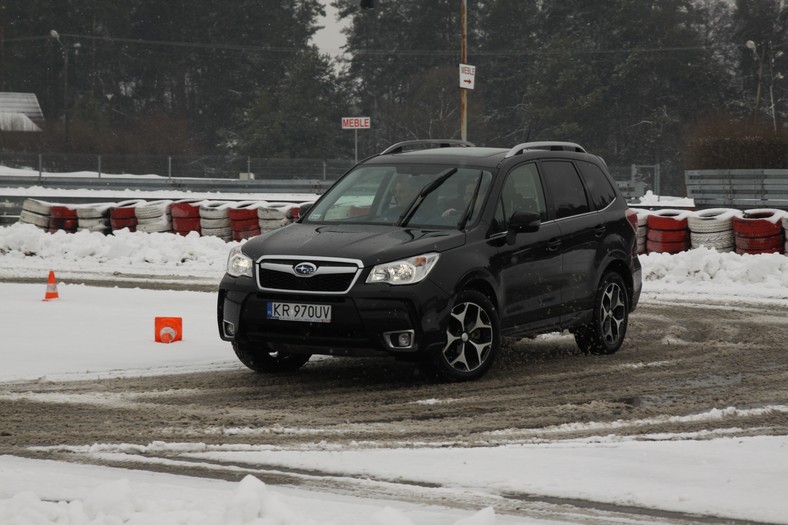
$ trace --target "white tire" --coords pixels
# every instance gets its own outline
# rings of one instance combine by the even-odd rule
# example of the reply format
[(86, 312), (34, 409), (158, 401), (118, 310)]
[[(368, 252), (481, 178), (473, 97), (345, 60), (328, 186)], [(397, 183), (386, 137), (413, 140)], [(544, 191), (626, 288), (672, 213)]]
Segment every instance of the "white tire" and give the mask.
[(200, 233), (204, 236), (214, 236), (222, 239), (228, 242), (232, 240), (232, 229), (228, 227), (229, 228), (202, 228)]
[(115, 203), (101, 203), (99, 204), (88, 204), (77, 208), (77, 215), (79, 219), (96, 219), (109, 217), (110, 209), (118, 205)]
[(32, 224), (38, 227), (43, 228), (49, 228), (49, 216), (36, 213), (23, 209), (20, 213), (19, 222), (27, 224)]
[(709, 233), (691, 233), (691, 247), (696, 248), (703, 246), (716, 248), (719, 247), (732, 247), (735, 243), (734, 233), (732, 231)]
[(23, 203), (22, 210), (34, 213), (40, 215), (49, 215), (52, 204), (47, 202), (28, 198)]
[(233, 202), (221, 201), (209, 201), (200, 205), (199, 212), (201, 218), (212, 219), (227, 219), (227, 209), (233, 205)]
[(200, 221), (201, 229), (222, 229), (231, 227), (231, 222), (229, 218), (225, 217), (226, 218), (201, 218)]
[(146, 204), (135, 207), (135, 214), (138, 219), (158, 218), (170, 214), (170, 212), (173, 201), (169, 200), (161, 200), (146, 203)]

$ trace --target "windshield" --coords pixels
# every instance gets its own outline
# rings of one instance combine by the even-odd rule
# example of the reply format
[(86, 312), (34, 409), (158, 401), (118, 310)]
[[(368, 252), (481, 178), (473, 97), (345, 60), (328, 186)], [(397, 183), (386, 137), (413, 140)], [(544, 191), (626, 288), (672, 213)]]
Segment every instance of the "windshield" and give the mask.
[(305, 216), (304, 222), (388, 224), (406, 226), (441, 227), (455, 228), (476, 222), (490, 186), (492, 174), (488, 171), (479, 168), (442, 165), (364, 165), (348, 174), (329, 190), (324, 196)]

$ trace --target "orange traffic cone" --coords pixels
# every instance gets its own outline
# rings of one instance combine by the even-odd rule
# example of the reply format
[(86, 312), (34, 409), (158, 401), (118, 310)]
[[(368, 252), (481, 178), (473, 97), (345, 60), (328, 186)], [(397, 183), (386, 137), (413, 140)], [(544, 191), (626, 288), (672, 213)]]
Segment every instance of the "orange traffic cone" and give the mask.
[(182, 317), (155, 317), (155, 342), (170, 343), (176, 341), (182, 340)]
[(50, 300), (60, 298), (57, 289), (57, 284), (55, 276), (54, 271), (50, 270), (48, 278), (46, 292), (45, 296), (44, 301), (48, 301)]

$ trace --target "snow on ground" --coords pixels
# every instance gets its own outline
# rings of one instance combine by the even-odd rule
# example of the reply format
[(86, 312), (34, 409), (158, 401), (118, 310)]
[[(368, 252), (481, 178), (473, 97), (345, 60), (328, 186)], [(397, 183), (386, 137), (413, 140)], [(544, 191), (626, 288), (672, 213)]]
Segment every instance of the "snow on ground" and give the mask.
[[(28, 224), (0, 228), (0, 276), (38, 279), (34, 284), (0, 283), (0, 399), (14, 400), (2, 387), (3, 382), (168, 373), (212, 369), (243, 369), (216, 333), (214, 293), (91, 287), (68, 283), (68, 276), (120, 274), (187, 277), (201, 283), (218, 283), (231, 244), (207, 237), (119, 232), (109, 236), (95, 233), (47, 234)], [(80, 453), (121, 455), (133, 447), (178, 448), (202, 459), (222, 456), (242, 463), (321, 468), (337, 473), (441, 483), (449, 491), (494, 497), (504, 491), (597, 501), (765, 522), (788, 523), (788, 437), (713, 438), (695, 441), (691, 435), (647, 436), (646, 441), (614, 436), (613, 428), (601, 425), (596, 439), (542, 443), (525, 442), (470, 449), (411, 447), (400, 449), (332, 448), (320, 443), (300, 450), (281, 450), (269, 447), (211, 447), (200, 444), (165, 443), (108, 445), (86, 443)], [(226, 524), (325, 524), (334, 523), (388, 525), (555, 523), (496, 515), (490, 507), (467, 511), (389, 501), (366, 500), (266, 485), (251, 476), (238, 483), (0, 456), (0, 524)], [(674, 255), (653, 254), (640, 257), (644, 270), (644, 301), (682, 301), (788, 305), (788, 257), (781, 255), (742, 256), (701, 249)], [(155, 316), (182, 316), (184, 340), (167, 345), (153, 342)], [(59, 299), (43, 302), (48, 270), (57, 272)], [(722, 406), (713, 412), (688, 417), (721, 418), (738, 409)], [(771, 410), (786, 411), (787, 407), (767, 407)]]

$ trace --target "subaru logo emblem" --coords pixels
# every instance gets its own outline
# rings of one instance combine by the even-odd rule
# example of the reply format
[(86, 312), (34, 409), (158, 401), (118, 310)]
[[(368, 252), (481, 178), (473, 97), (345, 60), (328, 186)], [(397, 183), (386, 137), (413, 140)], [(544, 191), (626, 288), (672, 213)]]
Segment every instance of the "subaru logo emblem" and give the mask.
[(307, 262), (303, 262), (294, 266), (293, 269), (296, 275), (305, 277), (310, 276), (317, 270), (317, 266), (315, 264)]

